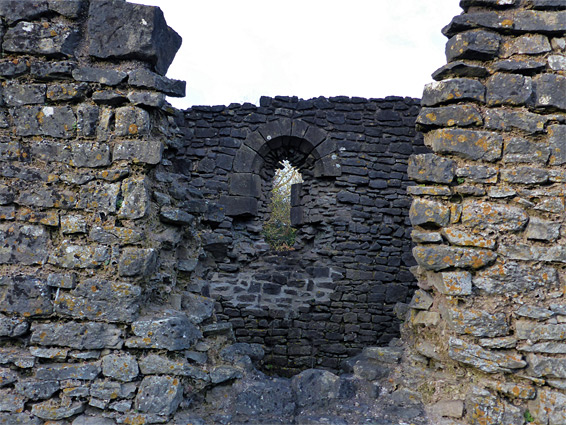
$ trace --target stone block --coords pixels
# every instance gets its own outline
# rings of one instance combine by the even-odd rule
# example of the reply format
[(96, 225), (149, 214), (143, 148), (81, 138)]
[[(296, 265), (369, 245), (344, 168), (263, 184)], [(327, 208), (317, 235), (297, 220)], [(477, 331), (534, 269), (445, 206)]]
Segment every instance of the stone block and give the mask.
[(485, 127), (489, 129), (496, 130), (511, 131), (515, 129), (521, 130), (531, 134), (534, 134), (544, 132), (545, 125), (548, 120), (545, 116), (525, 111), (518, 110), (496, 109), (487, 109), (485, 112)]
[(71, 147), (72, 157), (70, 164), (76, 167), (90, 167), (88, 168), (105, 167), (111, 164), (110, 153), (109, 145), (97, 143), (83, 142), (81, 143), (73, 143)]
[(490, 250), (467, 248), (451, 247), (443, 245), (437, 246), (418, 246), (413, 249), (413, 255), (419, 265), (427, 270), (437, 271), (453, 267), (460, 268), (470, 268), (475, 269), (484, 267), (494, 262), (498, 255)]
[(145, 69), (137, 69), (128, 73), (128, 82), (131, 86), (151, 89), (159, 91), (171, 97), (184, 97), (185, 95), (186, 82), (185, 81), (170, 79), (154, 73)]
[(498, 132), (478, 131), (459, 129), (441, 129), (431, 131), (425, 134), (425, 145), (431, 147), (434, 152), (442, 154), (451, 154), (465, 159), (474, 160), (482, 160), (492, 162), (501, 158), (503, 143), (503, 138)]
[(460, 59), (485, 60), (492, 59), (498, 52), (501, 41), (501, 36), (496, 33), (480, 30), (473, 30), (457, 34), (447, 42), (445, 51), (448, 63)]
[(48, 250), (47, 246), (49, 238), (48, 232), (42, 226), (34, 225), (6, 224), (0, 224), (0, 264), (12, 264), (27, 265), (42, 264), (46, 261), (46, 257)]
[(144, 233), (138, 230), (125, 227), (101, 226), (93, 226), (89, 234), (89, 238), (94, 242), (107, 245), (124, 244), (133, 244), (142, 241), (144, 238)]
[(115, 86), (121, 83), (127, 78), (127, 74), (125, 72), (109, 69), (90, 67), (81, 67), (72, 71), (73, 78), (78, 81), (85, 82), (98, 83), (109, 86)]
[(48, 259), (49, 263), (60, 267), (69, 269), (76, 268), (84, 269), (91, 268), (96, 268), (101, 266), (110, 260), (110, 252), (108, 246), (98, 245), (91, 245), (85, 246), (72, 244), (70, 241), (66, 240), (51, 253)]
[(236, 196), (221, 196), (219, 202), (220, 205), (224, 206), (224, 211), (227, 216), (257, 216), (258, 212), (258, 203), (257, 199), (252, 197)]
[[(551, 74), (543, 74), (535, 79), (535, 94), (536, 99), (535, 102), (537, 107), (548, 108), (561, 111), (566, 111), (566, 97), (562, 94), (566, 92), (566, 76)], [(566, 11), (565, 13), (565, 19), (566, 17)]]
[(124, 248), (118, 262), (118, 271), (120, 276), (136, 276), (149, 277), (154, 272), (157, 265), (157, 253), (155, 249), (128, 248)]
[(53, 310), (53, 306), (51, 302), (50, 295), (51, 291), (45, 282), (32, 276), (18, 275), (20, 276), (0, 276), (0, 299), (4, 300), (0, 307), (0, 311), (7, 313), (13, 313), (20, 314), (27, 317), (42, 316), (51, 314)]
[(411, 224), (414, 226), (433, 225), (441, 227), (448, 225), (450, 220), (450, 209), (442, 203), (423, 199), (413, 199), (409, 213)]
[(453, 180), (455, 175), (456, 163), (452, 160), (440, 157), (434, 154), (419, 154), (410, 156), (407, 172), (410, 179), (421, 182), (446, 183), (451, 183)]
[(496, 244), (496, 240), (491, 238), (485, 238), (478, 234), (474, 234), (452, 227), (450, 228), (446, 228), (442, 230), (442, 234), (451, 244), (459, 246), (466, 246), (490, 249), (494, 249)]
[(184, 359), (172, 360), (164, 356), (153, 354), (151, 354), (140, 359), (139, 366), (143, 375), (170, 375), (183, 376), (207, 382), (210, 381), (209, 375), (202, 370), (192, 366)]
[(487, 373), (511, 372), (513, 370), (525, 368), (527, 364), (523, 359), (521, 355), (515, 354), (509, 354), (502, 352), (497, 352), (484, 349), (477, 345), (469, 343), (457, 338), (451, 337), (449, 340), (449, 355), (452, 359), (474, 367)]
[(176, 351), (191, 348), (202, 335), (198, 329), (192, 324), (184, 314), (166, 317), (158, 319), (146, 319), (137, 321), (132, 324), (132, 330), (135, 336), (126, 340), (126, 346), (132, 348), (144, 348), (165, 349), (169, 351)]
[(550, 152), (550, 165), (562, 165), (566, 163), (566, 125), (552, 125), (548, 127), (549, 142)]
[(533, 83), (530, 77), (514, 74), (496, 73), (487, 80), (486, 87), (487, 91), (486, 98), (487, 104), (491, 106), (506, 105), (518, 106), (528, 104), (533, 94)]
[[(105, 400), (124, 399), (122, 398), (132, 399), (137, 389), (136, 383), (123, 383), (105, 380), (95, 380), (90, 387), (90, 396), (98, 399)], [(98, 425), (98, 423), (91, 423), (89, 421), (88, 425)], [(113, 421), (111, 425), (115, 425)]]
[(421, 102), (422, 106), (434, 106), (446, 103), (452, 103), (465, 100), (472, 101), (476, 101), (482, 103), (485, 101), (485, 88), (483, 84), (477, 80), (466, 78), (455, 78), (432, 83), (425, 86)]
[(2, 47), (5, 52), (38, 55), (43, 55), (51, 57), (73, 57), (80, 38), (79, 32), (66, 24), (46, 21), (42, 23), (23, 22), (19, 22), (13, 27), (9, 28), (4, 36)]
[[(498, 71), (516, 74), (534, 74), (538, 72), (542, 72), (546, 67), (547, 64), (545, 60), (537, 59), (526, 59), (523, 57), (512, 57), (514, 58), (503, 60), (499, 60), (493, 64), (493, 70)], [(512, 94), (516, 96), (516, 92)]]
[(427, 279), (441, 294), (452, 296), (461, 296), (470, 295), (472, 292), (472, 276), (470, 272), (466, 271), (458, 271), (454, 272), (430, 273), (427, 274)]
[(173, 224), (178, 225), (184, 225), (191, 226), (195, 220), (194, 216), (178, 208), (163, 206), (160, 210), (160, 220), (164, 222)]
[(56, 138), (73, 138), (76, 132), (76, 118), (72, 109), (68, 106), (35, 106), (27, 107), (14, 108), (10, 109), (10, 114), (16, 127), (16, 134), (19, 136), (48, 136)]
[(49, 81), (63, 79), (70, 79), (72, 75), (72, 71), (77, 67), (76, 62), (72, 61), (47, 62), (39, 61), (31, 64), (30, 71), (31, 75), (39, 80)]
[(164, 75), (173, 59), (182, 42), (181, 37), (167, 25), (162, 12), (159, 8), (129, 3), (117, 0), (101, 0), (90, 4), (87, 34), (90, 41), (89, 50), (89, 55), (102, 59), (138, 59), (147, 61), (154, 65), (157, 72)]
[(109, 213), (116, 212), (118, 200), (118, 195), (120, 191), (120, 183), (108, 184), (100, 182), (92, 182), (81, 187), (79, 197), (78, 208), (87, 210), (88, 211), (101, 211)]
[(68, 18), (74, 19), (79, 17), (82, 11), (86, 4), (86, 0), (48, 0), (49, 9), (55, 12)]
[(57, 323), (36, 324), (32, 325), (32, 330), (31, 343), (46, 346), (60, 346), (81, 349), (86, 349), (90, 350), (106, 348), (119, 349), (123, 346), (122, 334), (122, 330), (116, 326), (103, 323), (95, 323), (61, 322)]
[(141, 412), (158, 414), (164, 416), (170, 415), (174, 413), (183, 399), (183, 388), (178, 378), (167, 376), (149, 376), (144, 378), (141, 384), (135, 400), (135, 408)]
[(509, 140), (505, 145), (503, 158), (506, 163), (537, 163), (542, 165), (546, 164), (550, 156), (551, 151), (547, 144), (533, 142), (524, 138), (514, 137)]
[(80, 101), (85, 99), (89, 88), (88, 84), (82, 83), (78, 84), (72, 83), (60, 83), (56, 84), (51, 84), (47, 86), (46, 97), (50, 102), (71, 101)]
[(36, 19), (48, 12), (48, 5), (46, 0), (28, 0), (25, 4), (17, 0), (3, 0), (0, 4), (0, 14), (6, 21), (10, 25), (22, 20), (31, 20)]
[(446, 79), (461, 78), (482, 78), (489, 75), (488, 69), (484, 66), (464, 61), (454, 61), (443, 66), (434, 72), (432, 76), (435, 81), (441, 81)]
[(231, 195), (251, 197), (258, 198), (261, 196), (261, 179), (259, 175), (247, 173), (234, 173), (230, 178), (230, 185), (229, 194)]
[[(0, 314), (0, 337), (18, 337), (23, 335), (28, 332), (29, 327), (29, 323), (24, 318), (18, 317), (11, 317)], [(0, 375), (0, 386), (2, 386), (3, 381)], [(1, 286), (2, 279), (0, 279), (0, 284)], [(1, 288), (0, 293), (4, 292)]]
[(446, 305), (441, 307), (442, 315), (449, 327), (457, 333), (471, 335), (478, 337), (499, 337), (506, 336), (510, 333), (510, 329), (507, 318), (506, 313), (491, 313), (486, 311), (469, 308), (460, 308), (450, 305)]
[(473, 280), (475, 286), (489, 294), (509, 294), (526, 293), (540, 287), (550, 288), (558, 283), (558, 278), (556, 270), (551, 267), (539, 267), (536, 269), (516, 262), (508, 261), (506, 263), (497, 265), (491, 268), (478, 272)]
[(534, 319), (541, 320), (547, 319), (555, 314), (553, 311), (546, 308), (529, 305), (524, 304), (514, 313), (520, 317), (525, 317)]
[(157, 108), (161, 108), (165, 106), (166, 102), (166, 98), (164, 93), (160, 93), (151, 91), (146, 91), (132, 90), (128, 92), (127, 97), (130, 102), (131, 103), (136, 106), (140, 105), (145, 106)]
[(546, 35), (538, 34), (529, 34), (520, 36), (507, 38), (501, 45), (501, 57), (510, 57), (514, 55), (537, 55), (546, 53), (552, 50), (548, 37)]
[(121, 185), (123, 200), (118, 212), (118, 217), (128, 219), (138, 219), (144, 217), (148, 212), (150, 204), (150, 198), (148, 188), (148, 183), (146, 178), (141, 178), (131, 177), (124, 180)]
[(122, 382), (129, 382), (135, 379), (139, 373), (138, 363), (135, 357), (128, 354), (110, 354), (102, 358), (102, 372), (104, 376), (115, 379)]
[(116, 109), (115, 113), (116, 125), (115, 134), (118, 136), (129, 136), (144, 135), (149, 133), (151, 120), (148, 112), (141, 108), (133, 106), (125, 106)]
[(527, 223), (529, 218), (527, 214), (523, 209), (519, 207), (502, 204), (481, 201), (467, 200), (463, 203), (462, 216), (462, 223), (469, 227), (477, 229), (487, 229), (491, 228), (500, 231), (516, 231), (522, 229)]
[(422, 289), (418, 289), (414, 294), (411, 301), (409, 305), (410, 308), (418, 310), (428, 310), (432, 305), (434, 300), (432, 296)]
[(18, 393), (29, 399), (36, 400), (42, 400), (50, 398), (53, 394), (57, 392), (60, 388), (59, 382), (55, 380), (44, 380), (40, 381), (38, 380), (30, 379), (28, 380), (21, 380), (16, 384), (15, 388)]
[(531, 217), (525, 233), (526, 237), (531, 240), (551, 241), (556, 239), (560, 236), (560, 232), (561, 224), (559, 223), (541, 219), (537, 217)]
[(543, 184), (549, 181), (549, 174), (548, 170), (539, 168), (529, 167), (523, 166), (510, 169), (505, 169), (501, 170), (501, 178), (503, 182), (523, 184)]
[(331, 154), (320, 159), (316, 161), (314, 169), (314, 174), (316, 178), (321, 177), (338, 177), (342, 175), (342, 171), (341, 166), (338, 160), (337, 155)]
[(45, 103), (46, 97), (46, 84), (10, 84), (3, 88), (2, 98), (5, 104), (9, 107), (17, 107), (25, 105), (41, 104)]
[(304, 208), (299, 206), (300, 207), (291, 207), (290, 212), (290, 220), (291, 226), (300, 226), (304, 224), (305, 222), (305, 212)]
[(419, 311), (411, 320), (412, 324), (416, 326), (427, 326), (436, 327), (441, 321), (441, 317), (438, 312), (424, 311)]
[(259, 172), (259, 165), (257, 165), (255, 160), (258, 155), (257, 153), (247, 146), (242, 146), (237, 152), (234, 160), (233, 171), (236, 173), (255, 173)]
[(477, 126), (481, 125), (483, 121), (480, 111), (476, 106), (472, 105), (449, 105), (451, 106), (422, 108), (417, 118), (417, 124), (424, 127), (451, 127), (456, 126), (460, 127)]
[(129, 323), (136, 319), (139, 311), (141, 300), (141, 288), (127, 283), (108, 281), (101, 279), (93, 278), (81, 282), (73, 291), (60, 293), (55, 302), (55, 311), (62, 316), (68, 316), (80, 319), (87, 319), (97, 321), (122, 322)]
[(461, 400), (441, 400), (433, 405), (432, 408), (433, 412), (438, 415), (443, 417), (460, 418), (463, 416), (464, 410), (464, 402)]

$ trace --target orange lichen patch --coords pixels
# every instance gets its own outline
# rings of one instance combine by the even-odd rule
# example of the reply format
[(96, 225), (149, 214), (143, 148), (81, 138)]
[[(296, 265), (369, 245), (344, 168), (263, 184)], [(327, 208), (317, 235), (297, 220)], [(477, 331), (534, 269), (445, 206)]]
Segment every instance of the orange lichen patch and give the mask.
[(45, 29), (48, 29), (49, 27), (49, 23), (47, 22), (43, 22), (42, 25)]
[(427, 115), (426, 113), (426, 116), (429, 120), (433, 122), (437, 120), (437, 118), (436, 114), (432, 113), (428, 113)]
[(509, 28), (513, 26), (514, 24), (513, 20), (511, 19), (506, 19), (501, 22), (501, 26), (504, 27)]
[(130, 126), (128, 128), (128, 132), (131, 134), (137, 134), (138, 132), (138, 128), (136, 124), (130, 124)]

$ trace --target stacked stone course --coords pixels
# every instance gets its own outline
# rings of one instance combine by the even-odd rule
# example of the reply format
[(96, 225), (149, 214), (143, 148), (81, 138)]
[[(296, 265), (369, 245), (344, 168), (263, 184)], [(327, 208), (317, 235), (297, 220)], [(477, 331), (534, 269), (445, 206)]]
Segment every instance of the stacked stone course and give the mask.
[(414, 198), (410, 211), (415, 247), (413, 252), (418, 265), (419, 287), (411, 304), (412, 345), (426, 362), (454, 368), (463, 379), (438, 391), (437, 398), (441, 394), (465, 405), (465, 421), (471, 424), (522, 424), (526, 421), (544, 425), (564, 423), (566, 416), (563, 391), (566, 387), (564, 336), (564, 170), (566, 146), (566, 5), (565, 1), (509, 0), (461, 0), (463, 14), (455, 18), (442, 32), (449, 38), (446, 47), (447, 64), (433, 74), (435, 82), (426, 86), (417, 123), (431, 152), (413, 157), (409, 165), (409, 176), (420, 184), (409, 189)]

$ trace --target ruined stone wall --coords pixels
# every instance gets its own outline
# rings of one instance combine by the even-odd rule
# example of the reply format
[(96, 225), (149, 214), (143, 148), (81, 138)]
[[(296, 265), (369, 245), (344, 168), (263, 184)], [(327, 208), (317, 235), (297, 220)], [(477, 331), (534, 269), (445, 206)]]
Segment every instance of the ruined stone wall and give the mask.
[[(167, 157), (171, 162), (160, 175), (170, 186), (165, 202), (172, 198), (181, 201), (185, 211), (196, 217), (204, 227), (201, 232), (202, 252), (197, 258), (188, 255), (183, 264), (194, 288), (218, 301), (217, 317), (231, 322), (238, 341), (264, 344), (267, 352), (266, 363), (275, 368), (301, 369), (318, 365), (338, 370), (341, 359), (356, 353), (369, 344), (384, 344), (398, 334), (399, 323), (393, 310), (396, 304), (410, 299), (414, 278), (408, 271), (413, 262), (409, 235), (406, 167), (409, 155), (425, 150), (413, 127), (418, 110), (419, 100), (407, 98), (368, 99), (339, 97), (304, 100), (287, 97), (264, 98), (258, 107), (251, 104), (192, 108), (185, 112), (185, 122), (180, 124), (187, 140)], [(291, 220), (298, 229), (297, 241), (290, 251), (274, 252), (265, 242), (262, 227), (269, 216), (269, 193), (275, 168), (282, 159), (288, 159), (301, 170), (304, 182), (293, 187)]]
[(447, 64), (433, 74), (436, 81), (425, 88), (418, 123), (424, 134), (425, 143), (434, 153), (415, 156), (409, 164), (409, 175), (421, 184), (410, 189), (414, 197), (410, 212), (413, 227), (414, 254), (419, 266), (419, 289), (411, 304), (412, 344), (423, 360), (450, 370), (461, 379), (449, 385), (439, 384), (431, 392), (465, 405), (466, 424), (560, 424), (566, 416), (566, 386), (564, 272), (564, 196), (566, 136), (566, 3), (561, 0), (461, 0), (465, 14), (456, 17), (443, 31), (449, 39), (446, 46)]

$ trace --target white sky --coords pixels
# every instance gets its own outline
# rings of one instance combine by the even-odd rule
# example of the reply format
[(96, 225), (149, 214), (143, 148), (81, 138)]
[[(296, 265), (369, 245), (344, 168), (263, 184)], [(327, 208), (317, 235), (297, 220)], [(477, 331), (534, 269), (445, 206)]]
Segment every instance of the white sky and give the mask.
[(194, 105), (211, 105), (249, 102), (258, 104), (260, 96), (295, 95), (305, 99), (320, 96), (337, 96), (384, 97), (390, 95), (421, 97), (423, 86), (431, 80), (430, 74), (445, 63), (444, 48), (447, 39), (439, 31), (456, 15), (460, 13), (459, 0), (288, 0), (284, 1), (264, 0), (129, 0), (134, 2), (160, 6), (169, 25), (183, 37), (183, 43), (166, 76), (187, 81), (187, 97), (181, 100), (169, 99), (175, 106), (184, 108)]

